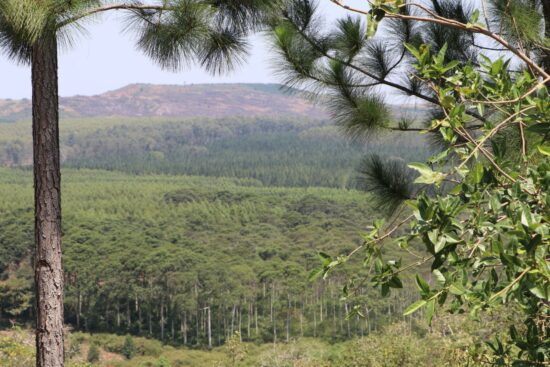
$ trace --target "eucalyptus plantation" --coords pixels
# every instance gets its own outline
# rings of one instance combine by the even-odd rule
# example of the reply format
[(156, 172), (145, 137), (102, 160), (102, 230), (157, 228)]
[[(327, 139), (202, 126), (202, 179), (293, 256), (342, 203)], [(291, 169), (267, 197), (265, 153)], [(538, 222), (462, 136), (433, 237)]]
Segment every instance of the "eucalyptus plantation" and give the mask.
[(213, 73), (219, 73), (231, 68), (246, 54), (246, 35), (258, 27), (267, 11), (274, 7), (274, 1), (260, 0), (239, 1), (227, 0), (171, 0), (139, 2), (135, 1), (67, 0), (1, 0), (0, 5), (0, 44), (6, 56), (20, 63), (31, 65), (32, 73), (33, 133), (35, 204), (35, 279), (37, 306), (36, 342), (37, 346), (37, 366), (50, 367), (63, 365), (63, 273), (61, 251), (61, 188), (59, 142), (58, 69), (58, 49), (60, 44), (70, 45), (73, 33), (83, 26), (82, 22), (103, 13), (117, 11), (127, 14), (127, 27), (136, 33), (138, 47), (162, 67), (172, 69), (178, 69), (190, 63), (197, 63)]

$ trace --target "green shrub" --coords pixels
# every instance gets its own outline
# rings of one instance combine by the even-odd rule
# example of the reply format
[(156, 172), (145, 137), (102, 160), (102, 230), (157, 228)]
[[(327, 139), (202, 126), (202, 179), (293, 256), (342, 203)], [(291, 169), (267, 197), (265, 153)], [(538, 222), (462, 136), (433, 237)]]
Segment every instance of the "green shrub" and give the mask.
[(87, 357), (87, 361), (91, 363), (98, 362), (100, 358), (100, 354), (98, 346), (96, 344), (92, 343), (88, 351)]
[(122, 349), (122, 353), (126, 358), (127, 359), (131, 359), (135, 356), (136, 352), (136, 348), (133, 339), (130, 335), (127, 335), (125, 339), (124, 344)]

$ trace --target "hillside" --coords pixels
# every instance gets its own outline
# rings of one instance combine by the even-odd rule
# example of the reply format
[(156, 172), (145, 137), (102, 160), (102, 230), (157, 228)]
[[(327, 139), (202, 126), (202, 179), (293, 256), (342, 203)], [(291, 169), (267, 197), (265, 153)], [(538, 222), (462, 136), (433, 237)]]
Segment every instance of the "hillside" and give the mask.
[[(375, 152), (382, 155), (402, 157), (407, 160), (417, 161), (426, 158), (430, 153), (425, 141), (418, 137), (395, 133), (379, 136), (364, 146), (347, 141), (329, 121), (307, 119), (264, 117), (187, 118), (155, 117), (113, 117), (109, 118), (92, 118), (66, 119), (61, 122), (61, 146), (62, 162), (65, 167), (115, 170), (138, 174), (153, 173), (249, 178), (261, 181), (263, 185), (284, 186), (299, 186), (352, 187), (357, 168), (365, 152)], [(0, 166), (30, 166), (32, 161), (31, 124), (27, 121), (0, 124)]]
[[(339, 302), (344, 272), (361, 274), (360, 261), (351, 261), (328, 281), (308, 281), (308, 273), (319, 264), (318, 251), (346, 255), (361, 243), (361, 232), (376, 215), (368, 196), (358, 191), (316, 188), (278, 188), (260, 187), (252, 180), (179, 176), (144, 175), (140, 176), (95, 170), (67, 170), (63, 171), (64, 189), (63, 238), (65, 275), (65, 316), (67, 323), (78, 330), (97, 332), (125, 332), (188, 345), (208, 345), (208, 335), (203, 324), (207, 320), (206, 307), (212, 311), (212, 345), (220, 345), (238, 330), (246, 340), (267, 343), (303, 336), (323, 338), (330, 341), (346, 340), (400, 320), (404, 305), (414, 302), (414, 293), (398, 293), (383, 301), (373, 288), (362, 288), (357, 297), (368, 297), (369, 326), (358, 320), (344, 321), (344, 314), (354, 300)], [(29, 255), (33, 246), (32, 193), (32, 176), (30, 171), (0, 168), (0, 277), (0, 325), (8, 323), (7, 317), (17, 317), (21, 323), (32, 318), (32, 274)], [(406, 255), (403, 261), (413, 261)]]
[[(326, 114), (321, 107), (315, 106), (304, 97), (281, 90), (281, 86), (273, 84), (235, 84), (181, 85), (164, 85), (132, 84), (116, 90), (92, 96), (61, 97), (60, 102), (61, 115), (66, 118), (122, 116), (133, 117), (209, 117), (217, 118), (231, 116), (278, 116), (320, 118), (326, 118)], [(31, 100), (0, 100), (0, 121), (8, 122), (31, 118)]]
[[(322, 106), (313, 104), (306, 95), (297, 91), (290, 92), (277, 84), (218, 84), (172, 85), (132, 84), (116, 90), (92, 96), (83, 96), (61, 97), (60, 102), (61, 114), (63, 118), (116, 117), (198, 117), (221, 118), (234, 116), (249, 117), (262, 116), (319, 119), (327, 119), (328, 115)], [(0, 99), (0, 122), (12, 122), (20, 120), (29, 120), (32, 116), (31, 103), (29, 99), (16, 100), (8, 99)], [(387, 101), (395, 104), (392, 108), (396, 117), (405, 116), (413, 118), (420, 118), (426, 114), (427, 109), (426, 105), (399, 104), (393, 101)]]

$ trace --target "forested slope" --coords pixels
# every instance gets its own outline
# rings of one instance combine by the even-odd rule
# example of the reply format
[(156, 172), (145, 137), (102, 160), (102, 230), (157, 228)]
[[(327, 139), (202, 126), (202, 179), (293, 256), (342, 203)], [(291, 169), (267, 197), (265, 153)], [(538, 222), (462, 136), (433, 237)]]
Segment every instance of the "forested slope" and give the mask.
[[(356, 169), (365, 151), (417, 161), (428, 156), (431, 152), (424, 139), (397, 133), (388, 134), (368, 142), (351, 142), (343, 138), (336, 127), (327, 121), (306, 119), (298, 120), (279, 117), (259, 117), (253, 118), (235, 117), (219, 119), (120, 118), (108, 118), (64, 120), (61, 125), (61, 150), (63, 163), (66, 167), (117, 170), (132, 173), (157, 173), (228, 177), (254, 178), (266, 185), (293, 186), (353, 187)], [(32, 160), (30, 135), (30, 123), (26, 122), (0, 124), (0, 163), (9, 166), (29, 166)]]
[[(378, 214), (372, 210), (365, 195), (359, 192), (316, 188), (304, 189), (262, 188), (254, 180), (220, 179), (174, 176), (132, 176), (112, 172), (64, 170), (64, 263), (66, 271), (66, 319), (76, 329), (94, 331), (129, 332), (184, 344), (219, 345), (238, 329), (246, 340), (282, 341), (299, 336), (313, 336), (336, 340), (365, 334), (394, 320), (401, 320), (402, 309), (410, 300), (380, 299), (375, 292), (358, 295), (367, 301), (364, 313), (369, 315), (369, 324), (358, 319), (346, 320), (344, 315), (354, 305), (339, 302), (341, 285), (338, 276), (327, 282), (308, 283), (308, 272), (318, 264), (317, 252), (348, 253), (361, 242), (360, 234), (370, 219)], [(19, 317), (22, 321), (31, 316), (32, 288), (29, 260), (32, 244), (32, 187), (30, 172), (3, 168), (0, 175), (0, 249), (0, 271), (4, 277), (0, 284), (2, 288), (2, 318)], [(350, 263), (349, 272), (358, 272), (356, 266)], [(412, 297), (412, 293), (401, 293), (401, 297)]]

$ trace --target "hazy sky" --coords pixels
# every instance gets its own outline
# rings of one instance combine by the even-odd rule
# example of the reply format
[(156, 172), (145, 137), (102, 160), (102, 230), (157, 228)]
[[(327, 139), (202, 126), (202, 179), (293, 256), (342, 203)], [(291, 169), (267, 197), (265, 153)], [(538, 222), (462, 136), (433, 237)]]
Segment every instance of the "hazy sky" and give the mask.
[[(179, 84), (232, 82), (255, 83), (277, 83), (277, 78), (270, 72), (270, 53), (266, 40), (259, 36), (251, 38), (252, 48), (248, 62), (230, 74), (222, 77), (213, 77), (196, 66), (177, 73), (164, 71), (135, 49), (135, 43), (131, 34), (123, 34), (119, 15), (100, 18), (87, 26), (88, 34), (79, 36), (72, 50), (62, 50), (60, 57), (60, 94), (64, 96), (97, 94), (133, 83)], [(31, 92), (29, 67), (18, 66), (0, 54), (0, 98), (30, 98)], [(343, 10), (327, 0), (320, 0), (320, 9), (330, 20), (344, 14)]]

